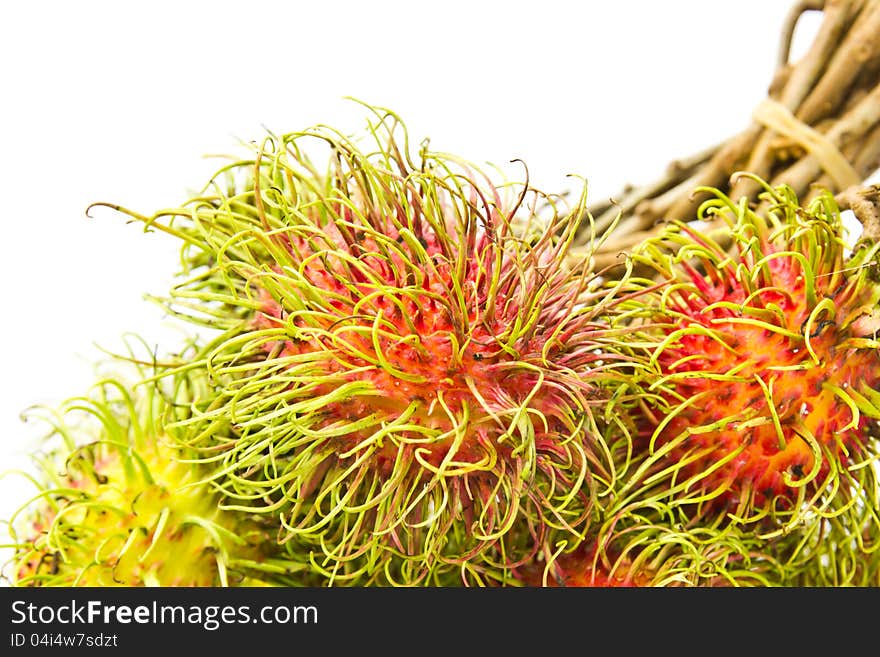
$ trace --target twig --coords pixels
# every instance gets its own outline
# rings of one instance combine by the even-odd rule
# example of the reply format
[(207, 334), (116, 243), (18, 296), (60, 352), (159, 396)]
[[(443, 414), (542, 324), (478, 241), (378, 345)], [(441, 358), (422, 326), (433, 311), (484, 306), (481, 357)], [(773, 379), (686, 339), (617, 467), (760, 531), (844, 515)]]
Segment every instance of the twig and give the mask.
[[(774, 184), (790, 184), (799, 195), (814, 193), (819, 184), (835, 194), (866, 180), (877, 170), (880, 153), (880, 0), (799, 0), (794, 3), (782, 27), (779, 50), (767, 96), (740, 132), (688, 158), (673, 161), (656, 181), (637, 187), (628, 187), (615, 199), (588, 208), (600, 234), (613, 225), (613, 231), (591, 256), (596, 267), (616, 263), (641, 240), (656, 235), (661, 225), (672, 219), (688, 222), (696, 219), (696, 211), (705, 196), (694, 191), (700, 186), (716, 187), (736, 200), (746, 197), (755, 205), (760, 187), (749, 177), (733, 175), (739, 171), (749, 171)], [(823, 17), (810, 48), (798, 62), (789, 62), (792, 37), (801, 16), (808, 11), (822, 11)]]
[(848, 188), (836, 195), (835, 199), (841, 209), (850, 209), (862, 225), (862, 233), (859, 242), (866, 242), (870, 244), (876, 244), (880, 239), (880, 184), (863, 188), (856, 186)]

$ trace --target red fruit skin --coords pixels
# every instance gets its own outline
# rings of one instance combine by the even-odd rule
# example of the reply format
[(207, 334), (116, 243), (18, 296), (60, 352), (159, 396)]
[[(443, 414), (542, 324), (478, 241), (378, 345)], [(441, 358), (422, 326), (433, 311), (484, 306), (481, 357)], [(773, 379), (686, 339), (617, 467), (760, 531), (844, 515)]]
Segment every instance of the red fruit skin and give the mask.
[(554, 559), (550, 566), (540, 565), (533, 565), (520, 571), (519, 576), (522, 585), (528, 587), (559, 588), (575, 587), (592, 588), (630, 588), (650, 586), (650, 577), (647, 573), (633, 572), (629, 562), (622, 560), (612, 560), (610, 564), (598, 557), (595, 543), (583, 545), (573, 552), (560, 555)]
[[(691, 374), (675, 380), (674, 394), (666, 396), (671, 407), (680, 403), (680, 398), (690, 400), (653, 438), (656, 447), (690, 431), (691, 435), (669, 454), (671, 460), (684, 460), (693, 449), (711, 448), (710, 453), (686, 466), (687, 474), (706, 473), (701, 484), (703, 491), (724, 491), (715, 501), (734, 508), (745, 493), (756, 506), (793, 502), (798, 497), (795, 483), (814, 471), (817, 462), (807, 438), (812, 436), (824, 452), (813, 479), (824, 482), (833, 463), (853, 463), (863, 456), (864, 437), (873, 430), (874, 420), (862, 413), (856, 420), (851, 407), (841, 398), (839, 391), (877, 388), (880, 383), (880, 358), (876, 349), (851, 347), (857, 324), (844, 322), (851, 310), (869, 302), (871, 291), (855, 285), (854, 279), (834, 277), (834, 289), (829, 286), (831, 271), (814, 277), (816, 303), (831, 299), (838, 312), (813, 314), (817, 304), (808, 305), (804, 268), (798, 257), (782, 254), (765, 262), (769, 278), (762, 290), (750, 296), (731, 267), (705, 275), (683, 264), (684, 279), (693, 285), (670, 296), (663, 320), (673, 320), (666, 332), (685, 331), (674, 343), (660, 351), (657, 361), (662, 376)], [(774, 322), (788, 335), (748, 322), (758, 316), (746, 308), (777, 308)], [(648, 421), (642, 437), (647, 442), (659, 424)], [(742, 450), (724, 465), (710, 472), (717, 462), (738, 450)], [(715, 424), (726, 417), (728, 421), (710, 431), (692, 431)], [(709, 375), (737, 374), (733, 379), (709, 379)], [(765, 243), (764, 254), (772, 253), (775, 247)], [(700, 326), (714, 333), (693, 331)]]
[[(417, 283), (407, 271), (419, 259), (417, 250), (405, 243), (396, 228), (389, 224), (382, 242), (364, 236), (352, 247), (332, 224), (326, 227), (326, 238), (334, 249), (360, 255), (358, 268), (347, 268), (336, 254), (317, 259), (314, 246), (302, 239), (285, 237), (287, 248), (306, 264), (301, 270), (310, 287), (326, 292), (326, 313), (292, 320), (269, 291), (260, 290), (261, 309), (254, 318), (254, 329), (277, 328), (293, 322), (303, 339), (284, 340), (277, 357), (308, 357), (326, 353), (334, 356), (316, 360), (316, 373), (322, 377), (337, 376), (335, 381), (314, 386), (310, 394), (316, 397), (329, 394), (342, 383), (370, 382), (373, 391), (325, 404), (325, 428), (341, 422), (352, 423), (377, 412), (389, 418), (399, 417), (412, 402), (418, 406), (408, 420), (415, 425), (448, 431), (454, 426), (451, 418), (469, 417), (469, 439), (455, 449), (455, 462), (476, 463), (490, 455), (508, 458), (514, 447), (497, 439), (503, 432), (486, 408), (503, 414), (524, 400), (545, 415), (534, 437), (539, 449), (551, 450), (555, 436), (571, 432), (557, 418), (568, 403), (554, 385), (541, 385), (542, 373), (513, 365), (517, 360), (540, 364), (548, 354), (558, 364), (599, 359), (595, 354), (568, 355), (552, 347), (547, 349), (547, 333), (538, 330), (529, 342), (517, 345), (521, 352), (515, 357), (497, 346), (521, 313), (515, 287), (507, 298), (500, 294), (491, 318), (483, 316), (487, 306), (487, 272), (498, 250), (485, 232), (476, 237), (464, 284), (467, 319), (471, 324), (467, 344), (459, 344), (455, 337), (463, 333), (446, 304), (437, 299), (448, 299), (458, 276), (429, 227), (420, 243), (433, 265), (425, 266)], [(436, 468), (448, 455), (454, 438), (421, 443), (418, 458)], [(355, 449), (375, 432), (375, 428), (349, 431), (333, 439), (340, 455)], [(374, 454), (375, 469), (387, 473), (399, 457), (398, 447), (389, 441)], [(383, 319), (383, 331), (376, 341), (370, 331), (378, 315)], [(395, 239), (401, 251), (389, 253), (384, 243)], [(278, 341), (265, 344), (266, 352), (278, 351)], [(381, 356), (390, 367), (376, 366), (373, 360)], [(346, 318), (346, 329), (339, 329), (339, 318)], [(574, 387), (588, 389), (591, 385), (580, 383)], [(514, 266), (502, 261), (501, 268)]]

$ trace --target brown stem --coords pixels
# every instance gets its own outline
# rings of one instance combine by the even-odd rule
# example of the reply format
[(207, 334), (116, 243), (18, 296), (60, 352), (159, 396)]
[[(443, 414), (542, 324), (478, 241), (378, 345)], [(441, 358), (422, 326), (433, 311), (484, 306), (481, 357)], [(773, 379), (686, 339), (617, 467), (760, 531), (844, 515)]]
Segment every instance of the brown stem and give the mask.
[(778, 53), (777, 64), (777, 69), (782, 69), (789, 64), (791, 46), (795, 30), (800, 19), (803, 14), (809, 11), (820, 11), (825, 8), (825, 0), (801, 0), (792, 7), (784, 20)]
[[(753, 124), (724, 146), (699, 174), (695, 180), (695, 186), (723, 187), (733, 172), (742, 167), (743, 161), (753, 149), (755, 144), (762, 132), (762, 126)], [(687, 194), (683, 194), (673, 203), (669, 207), (667, 211), (671, 218), (683, 219), (694, 216), (697, 207), (705, 199), (705, 195), (695, 193), (691, 190)]]
[[(843, 116), (826, 134), (826, 138), (831, 144), (838, 148), (861, 138), (872, 132), (872, 128), (880, 122), (880, 85), (870, 92), (852, 109)], [(807, 155), (783, 171), (772, 180), (772, 185), (786, 184), (798, 190), (803, 190), (813, 181), (818, 180), (822, 175), (822, 166), (813, 155)]]
[(880, 0), (871, 0), (859, 15), (838, 49), (834, 52), (827, 69), (798, 109), (796, 116), (805, 123), (811, 124), (833, 113), (847, 97), (847, 92), (856, 78), (870, 60), (880, 53)]
[[(824, 17), (817, 34), (808, 52), (794, 69), (786, 85), (780, 93), (779, 102), (796, 115), (799, 106), (814, 87), (839, 46), (852, 10), (852, 2), (830, 0), (824, 4)], [(762, 178), (766, 179), (771, 176), (774, 159), (772, 144), (773, 132), (764, 130), (754, 147), (744, 168)], [(731, 190), (731, 197), (738, 198), (745, 196), (753, 197), (758, 192), (758, 186), (753, 179), (741, 177)]]
[(863, 230), (859, 241), (874, 244), (880, 243), (880, 184), (867, 187), (851, 187), (844, 190), (835, 197), (841, 209), (850, 209), (862, 225)]
[[(847, 159), (853, 163), (853, 167), (858, 173), (862, 180), (866, 180), (872, 173), (880, 168), (880, 125), (878, 123), (864, 139), (853, 141), (846, 145), (842, 150)], [(812, 183), (806, 197), (807, 201), (811, 200), (823, 190), (834, 189), (834, 183), (830, 176), (824, 174)], [(802, 195), (804, 190), (794, 190), (797, 194)]]
[[(755, 204), (761, 187), (747, 176), (732, 176), (738, 171), (748, 171), (774, 184), (789, 183), (801, 197), (820, 185), (835, 194), (856, 179), (865, 180), (877, 170), (880, 153), (880, 36), (880, 0), (795, 0), (783, 26), (778, 57), (767, 97), (743, 130), (681, 163), (674, 163), (654, 182), (624, 191), (615, 201), (589, 209), (600, 230), (614, 227), (593, 255), (596, 264), (612, 264), (641, 240), (656, 235), (667, 220), (692, 221), (705, 195), (694, 191), (699, 187), (715, 187), (737, 201), (744, 197)], [(796, 62), (789, 62), (792, 35), (804, 11), (823, 11), (823, 17), (809, 50)]]
[(598, 210), (590, 210), (595, 218), (596, 232), (600, 234), (607, 230), (619, 215), (628, 216), (629, 223), (616, 226), (616, 231), (640, 230), (653, 225), (653, 219), (632, 221), (637, 215), (632, 214), (642, 201), (667, 192), (670, 188), (676, 188), (684, 180), (690, 176), (721, 148), (720, 144), (716, 145), (684, 158), (673, 161), (668, 166), (663, 176), (653, 183), (637, 188), (630, 189), (625, 192), (620, 202), (611, 202), (598, 206)]

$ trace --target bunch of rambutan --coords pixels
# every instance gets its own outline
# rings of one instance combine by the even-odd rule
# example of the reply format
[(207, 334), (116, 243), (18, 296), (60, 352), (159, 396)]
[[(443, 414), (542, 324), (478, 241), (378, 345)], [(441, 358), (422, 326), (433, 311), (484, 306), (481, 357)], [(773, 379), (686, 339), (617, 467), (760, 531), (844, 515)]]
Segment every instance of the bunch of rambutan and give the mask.
[[(365, 141), (322, 127), (270, 138), (221, 170), (184, 206), (147, 215), (100, 202), (180, 241), (185, 269), (162, 305), (193, 326), (212, 329), (190, 351), (161, 358), (132, 386), (103, 383), (100, 398), (69, 405), (100, 420), (78, 440), (59, 422), (54, 433), (68, 439), (46, 472), (65, 462), (64, 473), (25, 508), (11, 580), (18, 585), (126, 584), (203, 585), (779, 586), (877, 583), (877, 421), (880, 416), (875, 245), (847, 247), (839, 210), (828, 193), (804, 208), (785, 187), (767, 189), (760, 210), (716, 195), (700, 216), (725, 219), (724, 228), (710, 235), (699, 226), (674, 224), (633, 253), (623, 274), (596, 271), (572, 250), (585, 216), (585, 192), (572, 206), (525, 183), (495, 182), (472, 163), (422, 147), (414, 154), (402, 122), (391, 112), (372, 108)], [(170, 545), (190, 561), (168, 561)]]

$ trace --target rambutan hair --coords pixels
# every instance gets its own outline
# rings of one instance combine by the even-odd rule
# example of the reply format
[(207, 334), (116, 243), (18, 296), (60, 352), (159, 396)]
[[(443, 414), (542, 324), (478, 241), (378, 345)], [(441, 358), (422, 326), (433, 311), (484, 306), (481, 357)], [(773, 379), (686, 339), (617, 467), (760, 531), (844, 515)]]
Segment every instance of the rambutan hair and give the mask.
[(603, 588), (656, 587), (768, 587), (786, 585), (791, 570), (779, 557), (789, 555), (784, 550), (787, 546), (779, 546), (739, 527), (699, 524), (688, 528), (671, 523), (655, 510), (641, 509), (639, 513), (631, 513), (608, 524), (573, 550), (557, 549), (516, 570), (516, 583), (529, 587), (584, 587)]
[(878, 245), (859, 240), (853, 248), (846, 243), (843, 220), (832, 195), (825, 191), (803, 206), (788, 186), (772, 187), (756, 178), (764, 187), (759, 208), (732, 201), (717, 190), (700, 208), (700, 220), (721, 218), (724, 227), (711, 235), (701, 231), (701, 224), (671, 222), (662, 235), (642, 245), (633, 260), (658, 274), (642, 282), (647, 294), (633, 298), (643, 312), (645, 340), (654, 341), (650, 392), (643, 397), (637, 452), (646, 457), (623, 489), (618, 503), (623, 509), (628, 499), (661, 500), (686, 517), (721, 515), (736, 523), (750, 525), (767, 538), (847, 513), (855, 524), (870, 528), (861, 549), (876, 550), (878, 529), (877, 422), (880, 417), (880, 361), (877, 306), (880, 295), (877, 273)]
[(147, 383), (111, 375), (97, 383), (86, 396), (72, 398), (57, 406), (36, 406), (25, 412), (26, 419), (45, 423), (49, 428), (36, 455), (37, 473), (23, 473), (39, 490), (9, 521), (15, 552), (5, 574), (14, 587), (100, 586), (174, 586), (181, 587), (290, 585), (309, 582), (308, 563), (289, 561), (274, 544), (274, 533), (263, 520), (241, 512), (219, 509), (219, 495), (204, 478), (202, 468), (171, 440), (164, 425), (172, 403), (185, 403), (190, 390), (184, 377), (178, 377), (173, 391), (178, 402), (168, 402), (168, 391)]
[[(628, 372), (636, 358), (622, 339), (613, 309), (626, 279), (605, 280), (566, 257), (583, 215), (584, 195), (569, 212), (562, 201), (524, 184), (495, 183), (474, 164), (422, 147), (413, 155), (403, 123), (391, 112), (371, 108), (377, 120), (367, 127), (372, 150), (326, 126), (270, 138), (255, 148), (255, 156), (225, 166), (196, 199), (149, 217), (115, 205), (111, 207), (183, 240), (189, 277), (172, 291), (167, 308), (189, 320), (221, 331), (186, 368), (203, 367), (215, 385), (211, 395), (194, 402), (175, 427), (208, 468), (227, 508), (265, 514), (279, 521), (279, 542), (307, 555), (332, 583), (356, 583), (382, 576), (390, 584), (430, 582), (437, 569), (502, 572), (533, 557), (547, 541), (581, 542), (595, 509), (620, 473), (617, 452), (629, 453), (629, 437), (618, 409), (632, 397)], [(326, 145), (327, 167), (315, 165), (311, 147)]]

